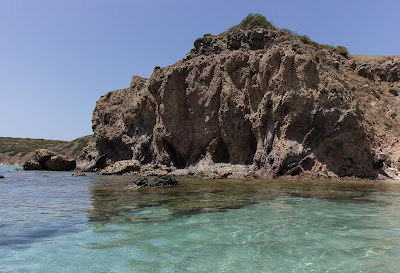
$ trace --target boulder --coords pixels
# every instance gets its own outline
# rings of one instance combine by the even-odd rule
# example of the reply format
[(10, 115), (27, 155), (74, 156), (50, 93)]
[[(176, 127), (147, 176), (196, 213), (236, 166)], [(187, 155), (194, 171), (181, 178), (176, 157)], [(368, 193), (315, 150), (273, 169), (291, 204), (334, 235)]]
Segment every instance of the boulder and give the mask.
[(6, 178), (2, 175), (0, 175), (0, 179), (2, 178)]
[(372, 80), (374, 80), (374, 76), (369, 65), (365, 64), (361, 65), (356, 69), (357, 74), (365, 78)]
[(34, 160), (38, 162), (39, 164), (43, 166), (45, 162), (51, 158), (51, 157), (56, 155), (58, 154), (54, 152), (47, 149), (37, 149), (35, 153)]
[(146, 178), (141, 178), (134, 181), (130, 183), (130, 186), (136, 188), (156, 187), (162, 187), (175, 185), (179, 185), (180, 183), (176, 181), (177, 180), (173, 177), (168, 175), (161, 175), (157, 177), (150, 180)]
[(120, 160), (122, 161), (118, 161), (107, 167), (101, 171), (100, 170), (100, 174), (104, 175), (121, 174), (122, 174), (135, 171), (139, 171), (141, 166), (140, 162), (136, 160)]
[(53, 171), (67, 171), (74, 170), (76, 167), (76, 163), (75, 159), (66, 156), (60, 155), (55, 155), (45, 162), (44, 165), (45, 169)]
[(68, 171), (76, 169), (76, 160), (70, 157), (58, 154), (52, 151), (45, 149), (40, 149), (35, 152), (34, 158), (25, 162), (23, 166), (23, 170), (40, 170), (63, 171)]
[(32, 159), (30, 160), (29, 160), (23, 164), (23, 169), (26, 170), (40, 170), (44, 169), (42, 167), (36, 160)]
[(107, 158), (105, 154), (103, 154), (94, 161), (88, 168), (89, 171), (95, 171), (99, 169), (103, 169), (103, 168), (107, 167), (107, 162), (106, 160)]

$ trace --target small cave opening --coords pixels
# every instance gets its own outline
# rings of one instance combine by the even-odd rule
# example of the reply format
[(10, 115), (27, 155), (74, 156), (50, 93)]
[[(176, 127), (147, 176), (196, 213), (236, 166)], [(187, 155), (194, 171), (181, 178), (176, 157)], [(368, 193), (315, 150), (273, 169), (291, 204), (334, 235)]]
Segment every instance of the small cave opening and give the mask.
[(211, 156), (214, 163), (228, 163), (230, 158), (229, 150), (227, 148), (224, 142), (220, 137), (213, 146), (212, 149), (212, 151), (210, 151)]
[(113, 160), (111, 161), (127, 160), (131, 160), (133, 156), (133, 152), (130, 147), (127, 146), (120, 141), (116, 140), (108, 141), (110, 140), (104, 140), (102, 141), (98, 141), (97, 145), (98, 151), (99, 149), (99, 154), (105, 154), (107, 158)]

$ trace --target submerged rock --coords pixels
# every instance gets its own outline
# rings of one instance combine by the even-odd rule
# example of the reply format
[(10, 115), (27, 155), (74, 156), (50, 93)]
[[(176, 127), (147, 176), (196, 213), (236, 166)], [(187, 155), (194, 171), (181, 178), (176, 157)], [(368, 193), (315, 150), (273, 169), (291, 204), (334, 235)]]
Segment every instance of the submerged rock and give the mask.
[(86, 176), (86, 174), (80, 171), (81, 172), (78, 172), (74, 174), (71, 175), (73, 176)]
[(6, 171), (9, 172), (13, 172), (24, 171), (23, 167), (22, 169), (20, 168), (16, 168), (14, 169)]
[(161, 175), (157, 177), (150, 180), (146, 178), (141, 178), (131, 182), (129, 186), (137, 188), (154, 187), (162, 187), (175, 185), (179, 185), (180, 183), (176, 181), (177, 180), (173, 177), (168, 175)]
[(140, 162), (136, 160), (120, 160), (122, 161), (118, 161), (99, 172), (103, 175), (122, 174), (135, 171), (139, 171), (141, 166)]
[(2, 178), (6, 178), (2, 175), (0, 175), (0, 179)]

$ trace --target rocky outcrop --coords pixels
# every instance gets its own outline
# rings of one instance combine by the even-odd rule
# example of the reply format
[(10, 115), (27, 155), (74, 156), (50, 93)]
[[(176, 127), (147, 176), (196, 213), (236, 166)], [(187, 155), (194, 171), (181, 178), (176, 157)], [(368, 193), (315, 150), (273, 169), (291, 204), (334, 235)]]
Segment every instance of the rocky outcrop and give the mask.
[(60, 171), (65, 171), (74, 170), (76, 166), (76, 160), (69, 157), (61, 155), (53, 155), (49, 160), (45, 161), (44, 166), (45, 170)]
[(91, 155), (87, 156), (87, 155), (80, 157), (80, 163), (81, 164), (77, 165), (77, 169), (88, 172), (94, 172), (104, 168), (107, 167), (107, 158), (105, 154), (98, 156), (97, 152), (96, 151), (94, 156)]
[(76, 163), (75, 159), (73, 159), (67, 156), (61, 155), (49, 150), (45, 149), (40, 149), (35, 152), (34, 159), (29, 160), (25, 162), (23, 166), (24, 170), (39, 170), (62, 171), (68, 171), (76, 169)]
[(176, 181), (174, 177), (166, 175), (161, 175), (157, 177), (150, 180), (146, 178), (141, 178), (134, 181), (129, 184), (129, 187), (133, 188), (137, 188), (156, 187), (164, 187), (168, 186), (179, 185), (180, 183)]
[(123, 161), (118, 161), (100, 171), (100, 174), (105, 175), (118, 174), (122, 174), (137, 171), (141, 170), (140, 169), (140, 162), (137, 160), (121, 160)]
[(43, 168), (36, 160), (32, 159), (30, 160), (29, 160), (23, 164), (24, 171), (25, 170), (42, 170)]
[[(93, 113), (93, 129), (99, 154), (105, 154), (110, 161), (137, 160), (143, 164), (151, 163), (183, 168), (209, 166), (218, 163), (234, 165), (246, 165), (249, 173), (268, 178), (309, 174), (326, 178), (340, 176), (377, 177), (379, 172), (373, 166), (376, 144), (371, 140), (377, 132), (369, 129), (364, 117), (369, 110), (360, 106), (365, 99), (361, 92), (362, 86), (375, 79), (396, 81), (397, 65), (378, 66), (385, 71), (379, 77), (378, 68), (361, 64), (314, 44), (305, 43), (268, 29), (255, 29), (218, 36), (207, 35), (194, 43), (195, 47), (185, 59), (165, 68), (156, 67), (149, 79), (134, 77), (129, 88), (113, 91), (100, 98)], [(382, 75), (389, 72), (388, 78)]]
[(359, 65), (357, 69), (358, 74), (369, 79), (374, 80), (378, 80), (390, 82), (396, 82), (400, 81), (400, 63), (398, 60), (388, 57), (390, 58), (382, 58), (378, 60), (364, 62)]
[(57, 155), (58, 154), (54, 152), (47, 149), (39, 149), (35, 151), (35, 155), (33, 160), (34, 160), (40, 164), (40, 165), (44, 165), (50, 158)]

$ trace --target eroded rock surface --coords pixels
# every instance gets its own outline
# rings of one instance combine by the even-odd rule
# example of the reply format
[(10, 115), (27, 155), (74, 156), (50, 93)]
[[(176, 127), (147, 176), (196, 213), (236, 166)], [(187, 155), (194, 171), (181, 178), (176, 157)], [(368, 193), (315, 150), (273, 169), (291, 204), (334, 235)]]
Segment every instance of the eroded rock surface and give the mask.
[(135, 188), (157, 187), (161, 187), (177, 185), (181, 184), (173, 177), (168, 175), (167, 175), (160, 175), (155, 178), (149, 180), (146, 178), (140, 178), (130, 183), (129, 186)]
[(366, 100), (361, 91), (363, 85), (376, 79), (394, 82), (393, 90), (397, 88), (397, 64), (385, 63), (376, 67), (370, 64), (363, 64), (328, 51), (321, 56), (317, 54), (320, 48), (294, 40), (279, 40), (272, 32), (256, 30), (224, 37), (208, 36), (196, 42), (194, 49), (188, 57), (171, 66), (163, 68), (156, 67), (149, 80), (134, 76), (129, 88), (113, 91), (100, 98), (93, 113), (93, 128), (98, 151), (112, 161), (137, 159), (142, 164), (158, 164), (180, 168), (207, 166), (218, 163), (249, 166), (248, 170), (262, 177), (272, 178), (277, 176), (298, 175), (305, 173), (320, 174), (324, 177), (340, 176), (377, 177), (378, 171), (372, 167), (377, 145), (372, 140), (378, 133), (374, 130), (366, 130), (367, 123), (365, 119), (370, 109), (359, 107)]
[(29, 160), (23, 164), (23, 169), (26, 170), (42, 170), (43, 168), (36, 160), (32, 159), (33, 160)]

